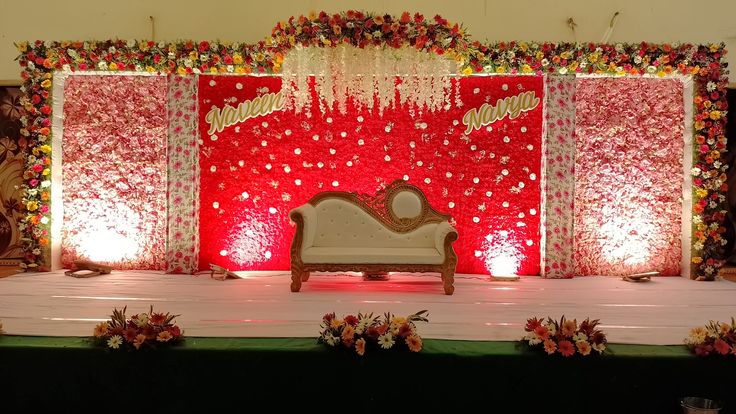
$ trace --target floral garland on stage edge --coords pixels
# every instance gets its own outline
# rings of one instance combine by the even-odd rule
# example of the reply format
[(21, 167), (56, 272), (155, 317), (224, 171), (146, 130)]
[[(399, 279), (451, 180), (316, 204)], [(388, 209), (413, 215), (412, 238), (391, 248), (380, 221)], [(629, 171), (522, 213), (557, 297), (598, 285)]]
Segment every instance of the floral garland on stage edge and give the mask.
[(109, 321), (98, 324), (94, 329), (93, 342), (101, 346), (116, 350), (121, 349), (127, 349), (156, 348), (160, 346), (169, 346), (181, 343), (183, 339), (183, 332), (173, 321), (178, 315), (167, 313), (154, 312), (152, 305), (148, 313), (137, 314), (127, 318), (125, 314), (127, 307), (120, 310), (114, 309)]
[(697, 356), (720, 355), (736, 355), (736, 320), (732, 317), (730, 324), (722, 322), (711, 321), (704, 326), (696, 327), (692, 329), (689, 335), (684, 342)]
[(25, 266), (47, 268), (49, 261), (50, 164), (51, 90), (53, 71), (129, 71), (185, 75), (203, 73), (280, 73), (285, 53), (297, 45), (328, 47), (347, 44), (362, 48), (369, 46), (401, 48), (408, 47), (454, 58), (463, 74), (486, 73), (537, 73), (670, 76), (692, 75), (695, 81), (694, 114), (693, 205), (693, 254), (694, 276), (703, 279), (714, 280), (722, 263), (725, 227), (721, 224), (725, 217), (726, 166), (721, 157), (726, 148), (725, 126), (727, 74), (724, 44), (699, 45), (685, 44), (623, 44), (506, 42), (487, 44), (472, 42), (461, 26), (438, 16), (430, 20), (419, 14), (403, 13), (400, 17), (348, 11), (331, 15), (324, 12), (291, 18), (274, 26), (270, 39), (253, 44), (184, 41), (168, 42), (109, 40), (97, 42), (25, 42), (18, 44), (25, 97), (22, 102), (29, 114), (22, 119), (23, 126), (20, 147), (27, 147), (30, 152), (24, 173), (25, 217), (20, 226), (25, 249)]
[(602, 354), (606, 348), (607, 340), (606, 335), (597, 327), (599, 320), (591, 321), (588, 317), (578, 325), (575, 319), (570, 320), (562, 316), (559, 321), (549, 318), (531, 318), (527, 320), (525, 327), (526, 334), (522, 339), (529, 347), (543, 349), (548, 355), (559, 354), (565, 357), (569, 357), (578, 354), (582, 356), (587, 356), (593, 353)]
[(420, 352), (423, 346), (422, 338), (417, 334), (415, 321), (429, 322), (425, 315), (427, 311), (423, 310), (406, 317), (395, 316), (390, 313), (386, 313), (383, 318), (369, 314), (348, 315), (339, 320), (334, 312), (324, 315), (321, 326), (322, 330), (317, 342), (323, 343), (330, 347), (337, 347), (341, 346), (347, 349), (354, 349), (358, 355), (363, 356), (367, 349), (407, 349), (413, 352)]

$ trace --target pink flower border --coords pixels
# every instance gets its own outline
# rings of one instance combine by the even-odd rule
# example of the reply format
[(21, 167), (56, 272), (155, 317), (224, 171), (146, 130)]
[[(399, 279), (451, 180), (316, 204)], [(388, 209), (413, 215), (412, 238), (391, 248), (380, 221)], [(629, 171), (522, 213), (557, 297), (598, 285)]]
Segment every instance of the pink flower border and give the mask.
[(541, 221), (545, 227), (545, 250), (542, 276), (550, 278), (569, 278), (573, 276), (573, 208), (575, 180), (574, 170), (575, 142), (574, 136), (575, 114), (575, 98), (576, 78), (572, 75), (552, 75), (547, 78), (547, 96), (545, 152), (543, 159), (545, 166), (544, 200), (546, 204)]
[(168, 134), (168, 234), (166, 253), (166, 272), (171, 273), (194, 273), (198, 270), (199, 242), (199, 170), (197, 80), (195, 76), (170, 75), (168, 94), (168, 119), (169, 123)]

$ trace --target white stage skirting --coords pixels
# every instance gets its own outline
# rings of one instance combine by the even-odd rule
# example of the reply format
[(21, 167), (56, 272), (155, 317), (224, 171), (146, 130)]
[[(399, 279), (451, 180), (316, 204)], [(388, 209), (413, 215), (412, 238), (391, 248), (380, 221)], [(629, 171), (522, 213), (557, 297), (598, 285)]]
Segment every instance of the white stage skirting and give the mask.
[(681, 344), (691, 328), (713, 320), (729, 321), (736, 312), (736, 284), (727, 281), (697, 282), (678, 277), (660, 277), (646, 283), (630, 283), (611, 277), (587, 277), (559, 281), (527, 276), (516, 282), (496, 282), (483, 275), (456, 275), (454, 296), (444, 296), (439, 275), (395, 274), (387, 281), (365, 281), (357, 275), (314, 274), (298, 294), (289, 291), (290, 276), (284, 272), (237, 272), (245, 278), (216, 281), (207, 275), (167, 275), (151, 272), (114, 272), (108, 275), (79, 280), (59, 273), (23, 273), (0, 280), (0, 317), (8, 334), (39, 336), (90, 336), (96, 323), (107, 319), (113, 308), (127, 305), (129, 314), (147, 311), (151, 304), (158, 310), (179, 314), (177, 321), (189, 337), (317, 337), (322, 315), (333, 311), (339, 315), (361, 312), (407, 314), (428, 309), (430, 322), (418, 328), (423, 337), (470, 340), (517, 340), (524, 334), (523, 327), (527, 318), (533, 316), (558, 318), (562, 315), (580, 320), (589, 317), (599, 319), (611, 342), (637, 344)]

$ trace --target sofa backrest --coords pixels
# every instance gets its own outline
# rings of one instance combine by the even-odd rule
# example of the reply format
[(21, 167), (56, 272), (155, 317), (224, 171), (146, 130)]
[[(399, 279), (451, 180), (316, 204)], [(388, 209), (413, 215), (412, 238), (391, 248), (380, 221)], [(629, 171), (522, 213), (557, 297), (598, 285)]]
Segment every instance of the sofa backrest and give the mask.
[[(316, 227), (312, 246), (317, 247), (420, 247), (435, 247), (434, 233), (438, 223), (429, 223), (421, 226), (409, 232), (401, 233), (393, 231), (359, 206), (341, 198), (324, 198), (315, 204), (316, 216)], [(407, 203), (412, 204), (411, 200), (407, 198)]]

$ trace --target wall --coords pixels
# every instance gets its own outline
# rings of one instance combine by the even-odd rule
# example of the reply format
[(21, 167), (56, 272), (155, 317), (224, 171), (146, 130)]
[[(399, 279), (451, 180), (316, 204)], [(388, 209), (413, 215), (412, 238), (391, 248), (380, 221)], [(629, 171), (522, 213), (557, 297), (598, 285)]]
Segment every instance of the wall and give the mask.
[[(214, 39), (253, 42), (263, 39), (278, 20), (284, 20), (293, 15), (306, 14), (311, 10), (333, 12), (351, 8), (399, 15), (402, 11), (420, 12), (430, 17), (439, 14), (451, 21), (462, 23), (475, 40), (600, 41), (614, 12), (621, 12), (609, 42), (686, 42), (697, 43), (726, 42), (728, 49), (736, 49), (736, 0), (712, 0), (705, 6), (690, 0), (557, 0), (516, 0), (502, 3), (489, 0), (408, 0), (404, 1), (372, 0), (288, 0), (256, 2), (252, 1), (224, 0), (205, 2), (190, 0), (130, 0), (122, 1), (100, 0), (37, 0), (32, 3), (14, 0), (0, 0), (0, 80), (19, 80), (19, 68), (14, 59), (18, 54), (12, 42), (26, 40), (81, 40), (118, 38), (151, 39), (150, 15), (155, 17), (156, 40), (192, 39), (199, 40)], [(565, 23), (571, 16), (578, 25), (574, 33)]]

